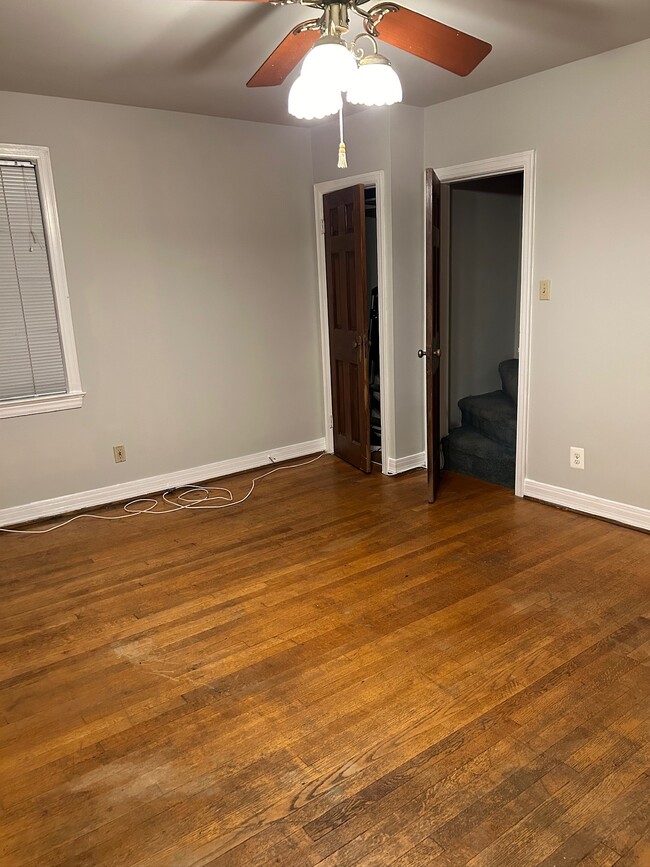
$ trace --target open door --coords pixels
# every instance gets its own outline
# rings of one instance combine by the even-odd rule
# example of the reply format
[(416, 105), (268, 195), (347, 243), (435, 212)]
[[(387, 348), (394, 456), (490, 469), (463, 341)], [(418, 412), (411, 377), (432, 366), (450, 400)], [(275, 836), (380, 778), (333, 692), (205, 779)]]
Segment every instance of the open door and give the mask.
[(334, 450), (335, 454), (366, 473), (371, 471), (368, 343), (364, 185), (360, 184), (324, 195), (323, 202), (328, 308)]
[(441, 353), (440, 330), (440, 236), (441, 210), (441, 184), (433, 169), (426, 169), (425, 177), (426, 191), (426, 349), (418, 351), (419, 357), (426, 357), (427, 425), (427, 466), (428, 499), (432, 504), (437, 496), (440, 480), (440, 357)]

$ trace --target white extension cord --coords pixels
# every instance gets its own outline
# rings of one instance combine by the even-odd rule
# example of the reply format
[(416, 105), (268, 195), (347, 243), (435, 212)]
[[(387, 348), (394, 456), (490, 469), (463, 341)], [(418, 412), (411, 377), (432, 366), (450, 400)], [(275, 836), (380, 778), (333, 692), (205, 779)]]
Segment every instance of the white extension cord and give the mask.
[[(263, 474), (253, 478), (248, 492), (236, 501), (230, 489), (223, 487), (196, 485), (186, 485), (166, 490), (160, 497), (137, 498), (126, 503), (123, 507), (125, 514), (112, 516), (86, 513), (76, 515), (46, 529), (32, 530), (0, 528), (0, 532), (17, 534), (36, 535), (48, 533), (81, 519), (92, 519), (114, 521), (146, 514), (157, 515), (166, 515), (182, 510), (212, 510), (223, 509), (240, 505), (251, 497), (257, 482), (277, 472), (306, 466), (319, 460), (324, 456), (325, 451), (316, 457), (300, 463), (276, 467)], [(160, 505), (162, 500), (171, 507), (160, 511), (155, 508)], [(211, 496), (209, 492), (222, 492), (217, 496)], [(218, 504), (209, 504), (214, 501), (225, 501)], [(171, 495), (175, 495), (175, 500), (170, 499)]]

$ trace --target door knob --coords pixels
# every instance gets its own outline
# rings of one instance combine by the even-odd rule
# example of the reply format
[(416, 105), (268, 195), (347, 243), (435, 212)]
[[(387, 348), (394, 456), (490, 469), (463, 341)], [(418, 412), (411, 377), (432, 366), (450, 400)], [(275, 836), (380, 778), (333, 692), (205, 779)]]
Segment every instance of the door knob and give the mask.
[[(429, 354), (433, 357), (441, 357), (441, 349), (439, 348), (434, 350)], [(428, 356), (427, 350), (420, 349), (418, 352), (418, 357), (421, 358)]]

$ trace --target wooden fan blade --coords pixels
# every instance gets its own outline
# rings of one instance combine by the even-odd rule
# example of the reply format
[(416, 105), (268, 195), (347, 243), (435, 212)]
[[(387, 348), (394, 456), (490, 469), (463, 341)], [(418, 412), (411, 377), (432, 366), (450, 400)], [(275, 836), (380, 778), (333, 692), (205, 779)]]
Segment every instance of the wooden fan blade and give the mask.
[(275, 49), (264, 62), (247, 83), (247, 87), (274, 86), (282, 84), (289, 74), (313, 46), (321, 34), (320, 30), (304, 30), (296, 33), (293, 29)]
[[(397, 11), (388, 11), (376, 26), (378, 38), (440, 67), (461, 76), (466, 76), (488, 55), (492, 48), (490, 44), (406, 8), (398, 7)], [(370, 16), (382, 12), (384, 4), (380, 4), (369, 11)]]

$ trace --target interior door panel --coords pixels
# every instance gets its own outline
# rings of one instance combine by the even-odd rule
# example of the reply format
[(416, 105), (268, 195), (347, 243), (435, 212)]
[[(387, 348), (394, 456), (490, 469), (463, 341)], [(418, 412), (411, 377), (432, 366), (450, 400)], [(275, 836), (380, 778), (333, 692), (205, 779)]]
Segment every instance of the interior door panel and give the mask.
[(366, 473), (371, 471), (368, 349), (367, 333), (368, 329), (364, 185), (357, 185), (327, 194), (323, 198), (330, 351), (334, 447), (335, 454)]

